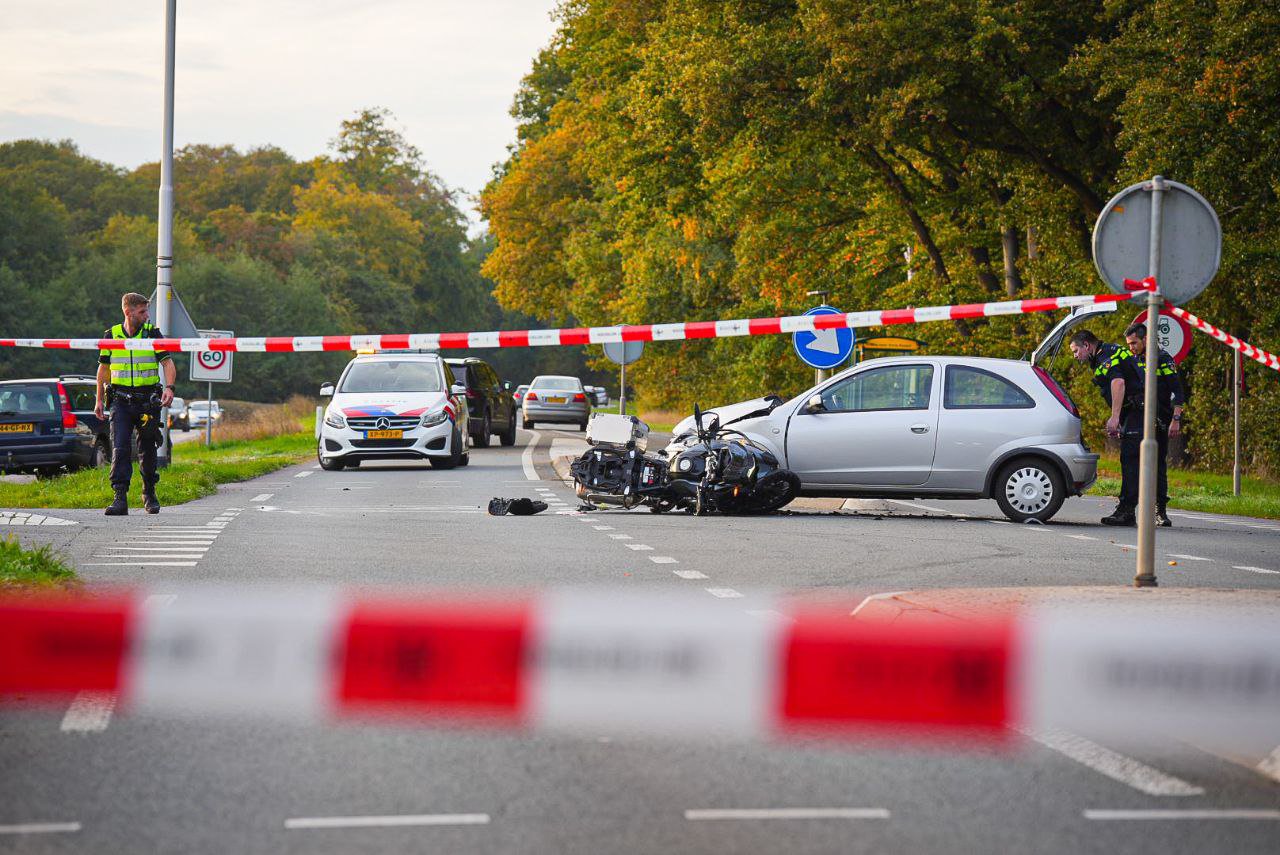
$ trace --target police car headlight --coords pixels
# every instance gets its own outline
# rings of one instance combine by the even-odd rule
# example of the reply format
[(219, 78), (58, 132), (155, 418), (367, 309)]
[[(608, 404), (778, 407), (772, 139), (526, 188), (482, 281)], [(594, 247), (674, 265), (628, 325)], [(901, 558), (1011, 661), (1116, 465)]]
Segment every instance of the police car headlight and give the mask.
[(347, 427), (346, 421), (343, 415), (331, 411), (327, 411), (324, 419), (325, 425), (338, 429), (343, 429)]
[(444, 423), (448, 418), (448, 413), (442, 409), (433, 413), (424, 414), (421, 419), (421, 427), (432, 427)]

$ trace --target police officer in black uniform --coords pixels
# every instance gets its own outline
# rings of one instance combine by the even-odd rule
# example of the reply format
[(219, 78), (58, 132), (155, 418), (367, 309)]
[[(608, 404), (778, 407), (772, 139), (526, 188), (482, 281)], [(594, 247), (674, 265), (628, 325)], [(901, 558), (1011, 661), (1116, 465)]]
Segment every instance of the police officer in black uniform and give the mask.
[[(114, 493), (114, 502), (104, 510), (106, 515), (128, 515), (127, 495), (132, 473), (132, 433), (137, 429), (145, 512), (158, 514), (160, 507), (155, 491), (157, 480), (157, 449), (163, 438), (160, 417), (160, 410), (173, 400), (176, 367), (168, 354), (147, 350), (101, 349), (97, 374), (95, 414), (102, 419), (108, 407), (111, 412), (113, 458), (110, 478)], [(130, 292), (122, 296), (123, 323), (104, 331), (103, 339), (146, 338), (162, 338), (159, 329), (148, 322), (149, 302), (145, 296)]]
[(1103, 343), (1088, 330), (1074, 333), (1069, 345), (1075, 358), (1093, 369), (1093, 380), (1112, 413), (1105, 426), (1108, 436), (1120, 436), (1120, 456), (1122, 480), (1119, 502), (1114, 512), (1101, 520), (1102, 524), (1116, 526), (1136, 526), (1135, 509), (1138, 501), (1140, 448), (1142, 436), (1142, 380), (1132, 353), (1126, 346)]
[[(1169, 439), (1180, 434), (1182, 413), (1185, 403), (1185, 394), (1176, 363), (1170, 355), (1158, 347), (1158, 359), (1156, 371), (1157, 391), (1157, 406), (1156, 423), (1159, 454), (1158, 460), (1157, 492), (1155, 517), (1157, 526), (1168, 527), (1172, 525), (1167, 513), (1168, 494), (1167, 465)], [(1146, 371), (1147, 326), (1142, 323), (1134, 323), (1125, 330), (1126, 346), (1133, 353), (1137, 369), (1145, 381)]]

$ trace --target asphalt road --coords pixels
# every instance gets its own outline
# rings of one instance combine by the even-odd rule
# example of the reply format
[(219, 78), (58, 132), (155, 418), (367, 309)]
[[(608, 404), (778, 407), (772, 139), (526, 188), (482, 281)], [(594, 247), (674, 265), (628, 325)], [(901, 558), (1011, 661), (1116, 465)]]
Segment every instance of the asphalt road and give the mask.
[[(112, 715), (110, 699), (81, 698), (78, 707), (0, 713), (0, 851), (43, 852), (794, 852), (1275, 852), (1280, 838), (1280, 784), (1242, 761), (1188, 745), (1114, 750), (1059, 734), (1015, 739), (1006, 747), (901, 742), (891, 737), (864, 744), (803, 741), (766, 745), (705, 737), (648, 740), (619, 729), (554, 738), (485, 731), (426, 730), (392, 725), (299, 726), (196, 715), (178, 720)], [(1134, 573), (1134, 532), (1098, 526), (1110, 503), (1073, 498), (1050, 526), (1007, 525), (993, 502), (858, 503), (846, 511), (801, 510), (759, 518), (711, 518), (614, 511), (575, 516), (572, 492), (553, 477), (549, 455), (574, 451), (581, 433), (521, 431), (518, 447), (475, 450), (469, 467), (449, 472), (389, 463), (327, 474), (310, 463), (222, 489), (214, 496), (151, 516), (105, 519), (99, 512), (57, 511), (7, 517), (7, 529), (28, 543), (52, 542), (94, 583), (147, 583), (158, 595), (175, 582), (221, 579), (251, 587), (271, 583), (525, 589), (585, 584), (617, 590), (663, 583), (704, 595), (719, 608), (750, 611), (768, 606), (764, 591), (816, 593), (850, 611), (871, 594), (924, 588), (1125, 585)], [(1280, 589), (1280, 522), (1181, 513), (1158, 538), (1162, 587), (1237, 589), (1261, 599)], [(523, 518), (486, 516), (484, 505), (498, 496), (549, 496), (558, 512)], [(206, 526), (217, 524), (209, 543), (138, 545), (137, 533), (152, 527)], [(1197, 818), (1150, 818), (1150, 810), (1207, 811)], [(790, 815), (704, 813), (704, 811), (797, 809)]]

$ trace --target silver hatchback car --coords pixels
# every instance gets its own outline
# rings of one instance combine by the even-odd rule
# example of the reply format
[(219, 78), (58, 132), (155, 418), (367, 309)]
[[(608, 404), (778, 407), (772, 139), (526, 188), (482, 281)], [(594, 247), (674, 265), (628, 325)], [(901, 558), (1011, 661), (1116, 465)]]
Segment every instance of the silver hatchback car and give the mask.
[(538, 375), (531, 383), (522, 400), (522, 427), (529, 430), (537, 422), (566, 423), (578, 425), (579, 429), (585, 431), (592, 405), (579, 378), (570, 376), (548, 375)]
[[(788, 401), (764, 398), (710, 410), (723, 424), (748, 415), (732, 427), (773, 451), (783, 466), (795, 472), (802, 482), (801, 496), (824, 497), (927, 498), (994, 498), (1006, 516), (1017, 522), (1050, 520), (1068, 495), (1079, 495), (1096, 480), (1098, 456), (1083, 443), (1079, 413), (1070, 397), (1035, 359), (1059, 347), (1069, 328), (1089, 317), (1115, 308), (1110, 305), (1078, 311), (1059, 325), (1030, 361), (953, 356), (896, 357), (868, 360)], [(673, 431), (675, 445), (692, 429), (692, 419), (685, 419)]]

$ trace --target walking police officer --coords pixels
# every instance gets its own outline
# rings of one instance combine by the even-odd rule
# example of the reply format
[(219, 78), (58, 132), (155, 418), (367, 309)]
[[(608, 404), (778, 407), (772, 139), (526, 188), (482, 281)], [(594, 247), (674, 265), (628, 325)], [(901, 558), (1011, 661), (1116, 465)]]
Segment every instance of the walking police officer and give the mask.
[(1073, 357), (1093, 368), (1093, 381), (1112, 412), (1105, 426), (1108, 436), (1119, 436), (1122, 479), (1119, 502), (1114, 512), (1101, 520), (1102, 524), (1116, 526), (1136, 526), (1135, 509), (1138, 501), (1140, 448), (1142, 437), (1142, 379), (1131, 351), (1126, 346), (1103, 343), (1090, 331), (1080, 331), (1071, 336), (1070, 345)]
[[(145, 512), (158, 514), (160, 507), (155, 491), (157, 480), (157, 449), (163, 438), (159, 411), (173, 399), (176, 368), (170, 355), (149, 350), (102, 349), (97, 373), (95, 414), (103, 419), (105, 409), (110, 408), (113, 456), (110, 478), (115, 500), (105, 510), (105, 515), (128, 515), (127, 495), (132, 473), (132, 433), (137, 428)], [(159, 329), (148, 322), (149, 300), (139, 293), (125, 293), (122, 298), (123, 323), (117, 324), (104, 332), (103, 339), (161, 338)]]
[[(1171, 521), (1167, 514), (1168, 493), (1167, 466), (1169, 439), (1180, 434), (1182, 413), (1185, 402), (1185, 394), (1176, 363), (1165, 350), (1158, 348), (1158, 358), (1156, 371), (1157, 393), (1157, 405), (1156, 422), (1158, 446), (1158, 470), (1155, 520), (1158, 526), (1171, 527)], [(1133, 353), (1137, 370), (1145, 381), (1146, 373), (1145, 365), (1147, 326), (1142, 323), (1134, 323), (1125, 330), (1127, 348)]]

